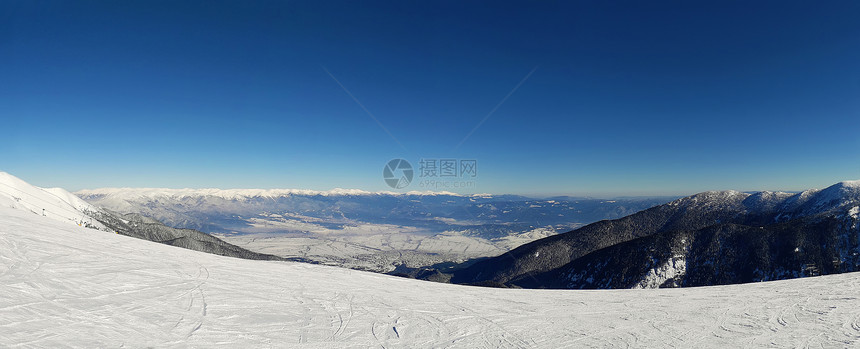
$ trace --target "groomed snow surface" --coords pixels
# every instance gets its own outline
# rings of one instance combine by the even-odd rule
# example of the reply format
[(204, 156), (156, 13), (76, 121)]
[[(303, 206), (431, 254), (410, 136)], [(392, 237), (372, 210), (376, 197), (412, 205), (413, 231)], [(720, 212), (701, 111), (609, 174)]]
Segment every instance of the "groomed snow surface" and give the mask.
[(627, 290), (595, 291), (494, 289), (432, 283), (338, 268), (296, 263), (243, 260), (200, 253), (91, 229), (3, 206), (0, 215), (0, 345), (11, 347), (298, 347), (319, 348), (342, 347), (474, 348), (565, 347), (742, 347), (851, 347), (860, 344), (860, 277), (857, 273), (743, 285), (663, 290)]

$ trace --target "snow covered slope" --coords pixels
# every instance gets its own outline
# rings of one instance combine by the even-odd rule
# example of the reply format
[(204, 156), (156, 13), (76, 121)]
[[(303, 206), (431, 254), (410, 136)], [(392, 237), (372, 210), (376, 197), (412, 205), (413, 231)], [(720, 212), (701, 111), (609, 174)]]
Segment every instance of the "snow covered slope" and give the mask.
[(65, 190), (60, 188), (54, 188), (46, 189), (33, 186), (26, 182), (5, 172), (0, 172), (0, 206), (22, 209), (57, 220), (95, 228), (103, 230), (108, 230), (105, 226), (89, 215), (98, 211), (98, 209)]
[(677, 289), (589, 291), (492, 289), (426, 282), (346, 269), (289, 262), (253, 261), (206, 254), (81, 227), (3, 206), (0, 214), (0, 344), (11, 347), (293, 347), (316, 348), (347, 347), (469, 348), (576, 347), (728, 347), (751, 346), (799, 347), (848, 347), (860, 345), (860, 274), (854, 273), (792, 280), (730, 286)]
[(177, 229), (165, 226), (156, 220), (134, 214), (118, 214), (94, 206), (61, 188), (39, 188), (5, 172), (0, 172), (0, 207), (20, 210), (66, 223), (134, 237), (199, 251), (248, 259), (282, 259), (278, 257), (252, 252), (225, 242), (217, 238), (201, 232), (188, 229)]

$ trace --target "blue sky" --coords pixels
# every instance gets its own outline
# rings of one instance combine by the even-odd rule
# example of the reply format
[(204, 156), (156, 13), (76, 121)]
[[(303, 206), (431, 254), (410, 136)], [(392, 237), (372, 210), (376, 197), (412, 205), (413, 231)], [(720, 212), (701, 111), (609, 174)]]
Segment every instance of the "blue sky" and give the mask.
[[(596, 195), (686, 194), (711, 189), (806, 189), (860, 177), (860, 3), (845, 0), (821, 3), (784, 1), (628, 2), (463, 3), (459, 2), (287, 2), (57, 1), (7, 1), (0, 4), (0, 106), (4, 136), (0, 140), (0, 169), (42, 186), (60, 186), (72, 190), (97, 187), (348, 188), (387, 190), (381, 171), (390, 158), (405, 158), (417, 167), (419, 158), (476, 159), (479, 171), (475, 187), (461, 192)], [(373, 115), (355, 102), (337, 80)], [(420, 190), (415, 181), (407, 190)]]

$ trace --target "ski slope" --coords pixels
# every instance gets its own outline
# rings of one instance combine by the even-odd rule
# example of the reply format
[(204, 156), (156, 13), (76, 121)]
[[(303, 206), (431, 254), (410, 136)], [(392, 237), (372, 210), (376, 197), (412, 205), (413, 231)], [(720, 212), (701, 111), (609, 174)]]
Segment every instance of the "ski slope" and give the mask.
[(105, 226), (88, 215), (88, 213), (97, 212), (97, 208), (79, 198), (73, 194), (61, 188), (42, 188), (36, 187), (10, 174), (0, 171), (0, 207), (10, 207), (25, 210), (60, 221), (72, 223), (83, 226), (88, 226), (102, 230), (108, 230)]
[(749, 346), (804, 347), (848, 347), (860, 344), (860, 277), (858, 273), (754, 284), (683, 289), (587, 291), (494, 289), (432, 283), (333, 267), (283, 262), (252, 261), (205, 254), (82, 227), (2, 205), (0, 217), (0, 345), (11, 347), (280, 347), (329, 348), (408, 347), (511, 348), (534, 347), (726, 347)]

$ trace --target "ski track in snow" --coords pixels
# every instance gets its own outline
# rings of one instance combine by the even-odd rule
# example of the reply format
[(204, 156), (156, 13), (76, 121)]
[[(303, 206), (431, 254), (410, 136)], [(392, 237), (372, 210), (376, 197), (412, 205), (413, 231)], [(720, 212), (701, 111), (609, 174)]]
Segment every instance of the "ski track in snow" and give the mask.
[(676, 289), (587, 291), (494, 289), (432, 283), (332, 267), (296, 263), (243, 260), (200, 253), (55, 221), (24, 211), (2, 207), (0, 216), (0, 345), (11, 347), (180, 347), (223, 346), (328, 348), (332, 347), (433, 348), (630, 347), (736, 347), (740, 346), (813, 347), (848, 347), (860, 344), (860, 273), (741, 285)]

